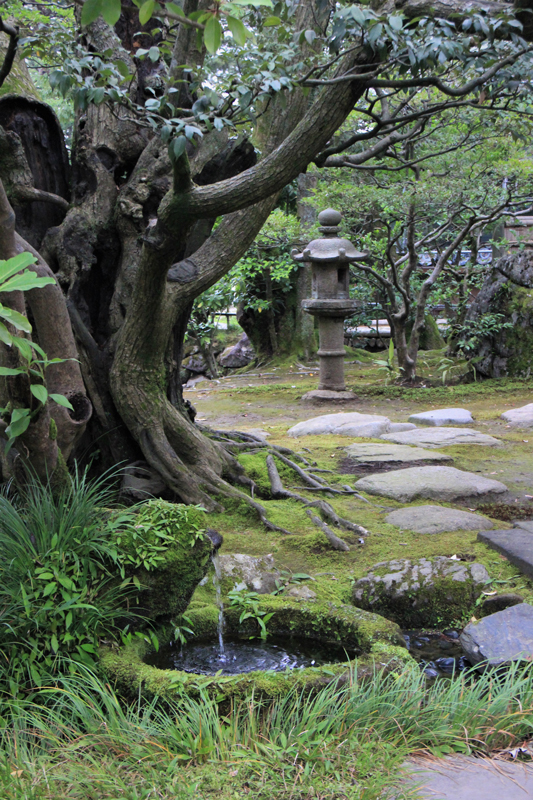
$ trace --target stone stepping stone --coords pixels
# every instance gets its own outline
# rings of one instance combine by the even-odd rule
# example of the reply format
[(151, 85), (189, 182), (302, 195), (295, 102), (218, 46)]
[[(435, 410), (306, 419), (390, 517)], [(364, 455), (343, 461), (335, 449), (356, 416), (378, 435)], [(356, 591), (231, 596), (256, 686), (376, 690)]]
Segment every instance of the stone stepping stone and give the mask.
[(497, 666), (519, 660), (531, 659), (533, 655), (533, 606), (525, 603), (521, 603), (485, 617), (478, 621), (469, 623), (461, 633), (460, 642), (469, 660), (474, 664), (485, 661), (492, 666)]
[(394, 510), (386, 516), (386, 521), (390, 524), (422, 534), (433, 534), (458, 530), (478, 531), (483, 530), (489, 530), (494, 527), (493, 523), (488, 519), (479, 515), (465, 511), (438, 506), (425, 505)]
[(355, 485), (357, 490), (407, 503), (419, 498), (451, 502), (460, 498), (470, 498), (507, 492), (507, 487), (501, 482), (483, 477), (477, 474), (462, 471), (452, 467), (442, 466), (422, 466), (366, 476), (358, 480)]
[[(513, 528), (520, 528), (524, 530), (528, 531), (533, 534), (533, 520), (519, 520), (513, 522)], [(533, 508), (532, 511), (533, 514)]]
[(409, 417), (409, 421), (421, 425), (436, 427), (441, 427), (449, 425), (468, 425), (474, 422), (470, 411), (459, 408), (448, 408), (446, 409), (438, 409), (414, 414)]
[(532, 403), (519, 408), (512, 409), (501, 414), (501, 418), (508, 422), (512, 427), (527, 428), (533, 427), (533, 403)]
[(472, 429), (462, 429), (442, 427), (433, 428), (419, 429), (402, 432), (391, 432), (382, 434), (379, 438), (401, 444), (414, 445), (429, 448), (439, 448), (448, 446), (468, 444), (491, 446), (501, 446), (500, 440)]
[(478, 539), (486, 544), (493, 549), (502, 554), (513, 564), (519, 568), (522, 572), (530, 577), (533, 577), (533, 531), (521, 527), (508, 530), (501, 530), (483, 531), (478, 534)]
[(404, 765), (409, 776), (408, 782), (410, 786), (416, 786), (418, 800), (526, 800), (533, 797), (533, 765), (525, 762), (509, 762), (469, 756), (454, 756), (436, 761), (423, 761), (411, 760)]
[(387, 432), (399, 432), (414, 429), (415, 425), (411, 423), (391, 423), (390, 419), (381, 415), (364, 414), (357, 412), (346, 412), (334, 414), (322, 415), (299, 423), (290, 428), (288, 432), (290, 436), (297, 437), (308, 435), (317, 435), (330, 434), (346, 436), (376, 438)]
[(444, 454), (430, 452), (422, 448), (413, 447), (406, 445), (402, 445), (379, 443), (356, 443), (346, 447), (345, 451), (349, 456), (353, 460), (360, 463), (366, 463), (370, 462), (374, 463), (403, 462), (403, 463), (425, 461), (448, 461), (453, 460), (451, 456)]

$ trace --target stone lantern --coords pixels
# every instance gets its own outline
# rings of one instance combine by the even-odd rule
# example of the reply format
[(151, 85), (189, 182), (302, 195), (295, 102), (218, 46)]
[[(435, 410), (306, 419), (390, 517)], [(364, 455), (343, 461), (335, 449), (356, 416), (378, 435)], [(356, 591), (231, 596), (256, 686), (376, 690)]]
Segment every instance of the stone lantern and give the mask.
[(355, 395), (345, 390), (344, 369), (344, 319), (353, 313), (355, 302), (349, 298), (349, 264), (365, 258), (367, 254), (357, 251), (350, 241), (338, 237), (338, 226), (342, 218), (340, 213), (332, 209), (326, 209), (317, 216), (321, 225), (320, 230), (324, 237), (313, 241), (300, 254), (295, 248), (292, 252), (293, 259), (298, 262), (310, 262), (312, 266), (312, 298), (302, 301), (302, 308), (310, 314), (319, 318), (319, 339), (320, 381), (318, 389), (307, 393), (303, 399), (344, 401), (354, 399)]

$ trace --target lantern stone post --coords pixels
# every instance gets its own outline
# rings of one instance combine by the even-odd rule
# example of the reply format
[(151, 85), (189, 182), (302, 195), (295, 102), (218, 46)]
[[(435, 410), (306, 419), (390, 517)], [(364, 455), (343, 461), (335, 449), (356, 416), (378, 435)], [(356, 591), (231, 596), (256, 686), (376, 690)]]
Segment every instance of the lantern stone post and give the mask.
[(302, 307), (308, 313), (318, 318), (319, 334), (319, 346), (320, 380), (318, 389), (307, 393), (302, 399), (332, 401), (347, 401), (355, 399), (353, 393), (346, 391), (344, 375), (344, 319), (353, 313), (355, 302), (349, 298), (349, 264), (365, 258), (367, 254), (357, 251), (352, 243), (338, 237), (338, 226), (342, 218), (340, 213), (332, 209), (326, 209), (317, 216), (321, 225), (319, 229), (324, 236), (309, 243), (300, 254), (295, 248), (292, 252), (293, 259), (298, 262), (310, 262), (312, 266), (312, 297), (302, 301)]

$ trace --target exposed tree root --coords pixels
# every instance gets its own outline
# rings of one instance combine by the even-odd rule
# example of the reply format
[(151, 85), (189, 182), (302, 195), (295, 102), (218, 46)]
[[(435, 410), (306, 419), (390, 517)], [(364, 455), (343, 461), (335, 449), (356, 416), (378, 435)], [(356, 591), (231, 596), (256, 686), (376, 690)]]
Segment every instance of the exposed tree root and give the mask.
[(276, 499), (292, 499), (303, 504), (313, 523), (323, 531), (334, 549), (345, 551), (349, 550), (349, 546), (343, 540), (336, 536), (326, 523), (311, 513), (310, 508), (316, 508), (324, 518), (337, 526), (361, 535), (368, 535), (369, 531), (363, 527), (355, 524), (338, 516), (334, 509), (325, 500), (310, 500), (284, 488), (272, 454), (268, 454), (266, 461), (267, 469), (271, 486), (272, 496)]

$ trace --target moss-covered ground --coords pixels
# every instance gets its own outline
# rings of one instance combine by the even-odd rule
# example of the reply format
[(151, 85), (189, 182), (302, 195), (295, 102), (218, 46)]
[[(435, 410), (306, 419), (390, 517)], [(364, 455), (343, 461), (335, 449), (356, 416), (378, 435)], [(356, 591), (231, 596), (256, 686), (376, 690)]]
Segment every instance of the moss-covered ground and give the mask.
[[(443, 351), (423, 353), (422, 375), (429, 385), (409, 388), (386, 383), (371, 354), (346, 348), (345, 370), (348, 387), (358, 396), (354, 403), (312, 405), (301, 400), (303, 393), (317, 386), (317, 364), (304, 365), (295, 360), (275, 362), (214, 381), (203, 382), (185, 395), (197, 409), (199, 422), (213, 429), (251, 431), (258, 429), (268, 434), (268, 442), (294, 449), (322, 469), (333, 470), (327, 477), (332, 484), (353, 486), (358, 476), (343, 474), (338, 470), (346, 455), (343, 449), (355, 439), (336, 436), (308, 436), (298, 439), (288, 437), (287, 430), (297, 422), (317, 415), (349, 411), (387, 415), (393, 422), (405, 422), (411, 413), (443, 407), (465, 407), (472, 412), (477, 430), (499, 437), (503, 445), (497, 448), (468, 445), (439, 449), (453, 457), (453, 466), (503, 481), (511, 491), (510, 502), (517, 507), (517, 516), (533, 516), (533, 503), (527, 496), (533, 494), (533, 431), (512, 429), (499, 417), (505, 410), (532, 402), (533, 381), (499, 380), (444, 386), (439, 378)], [(306, 573), (313, 577), (312, 588), (321, 600), (349, 602), (353, 580), (363, 576), (374, 563), (390, 559), (456, 555), (485, 564), (493, 582), (488, 591), (518, 591), (526, 601), (533, 602), (533, 584), (505, 559), (477, 540), (477, 533), (462, 531), (423, 536), (385, 523), (386, 513), (401, 505), (390, 500), (368, 496), (369, 503), (350, 496), (327, 498), (338, 513), (372, 532), (361, 545), (357, 537), (344, 531), (339, 534), (350, 544), (350, 552), (333, 552), (323, 534), (310, 521), (299, 503), (269, 499), (269, 486), (263, 453), (240, 457), (249, 475), (256, 481), (270, 519), (293, 533), (289, 536), (267, 531), (246, 507), (228, 508), (223, 514), (211, 514), (208, 523), (223, 535), (222, 553), (273, 554), (277, 566), (288, 571)], [(299, 478), (278, 463), (284, 485), (306, 495)], [(197, 603), (213, 602), (211, 582), (196, 591), (193, 601)], [(456, 625), (464, 624), (475, 609), (467, 609)], [(499, 519), (495, 527), (504, 528), (510, 524)]]

